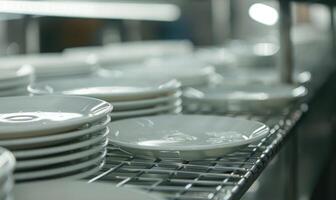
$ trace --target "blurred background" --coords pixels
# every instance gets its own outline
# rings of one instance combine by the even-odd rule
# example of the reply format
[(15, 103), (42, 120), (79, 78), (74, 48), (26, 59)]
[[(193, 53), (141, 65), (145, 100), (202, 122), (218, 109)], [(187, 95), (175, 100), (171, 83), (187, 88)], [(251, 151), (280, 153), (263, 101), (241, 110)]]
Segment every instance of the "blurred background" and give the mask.
[[(142, 13), (133, 12), (129, 9), (120, 10), (119, 16), (101, 19), (76, 17), (63, 17), (59, 13), (57, 17), (33, 15), (0, 14), (0, 56), (5, 57), (10, 55), (34, 53), (61, 52), (65, 49), (75, 47), (97, 46), (130, 41), (157, 40), (190, 40), (196, 48), (221, 45), (229, 43), (235, 40), (279, 44), (279, 8), (278, 1), (232, 0), (155, 0), (151, 1), (130, 1), (138, 7), (145, 5)], [(300, 135), (299, 144), (299, 165), (297, 169), (299, 182), (298, 195), (300, 200), (317, 199), (336, 199), (335, 186), (336, 175), (335, 152), (332, 137), (334, 130), (334, 109), (333, 103), (335, 92), (334, 87), (336, 79), (332, 77), (328, 86), (324, 87), (319, 94), (320, 98), (313, 102), (312, 111), (297, 130)], [(300, 3), (293, 3), (293, 27), (291, 31), (294, 47), (295, 66), (310, 68), (323, 68), (335, 55), (332, 50), (333, 37), (329, 7), (322, 4)], [(288, 169), (291, 162), (281, 154), (286, 154), (285, 148), (273, 161), (262, 175), (246, 193), (243, 197), (244, 200), (253, 199), (288, 199), (285, 195), (286, 185), (290, 183), (293, 177), (288, 177)], [(171, 8), (162, 13), (150, 7), (151, 3), (160, 4)], [(72, 9), (76, 12), (81, 12), (78, 7), (64, 3), (66, 9)], [(157, 16), (164, 17), (159, 21)], [(97, 16), (105, 14), (97, 12)]]

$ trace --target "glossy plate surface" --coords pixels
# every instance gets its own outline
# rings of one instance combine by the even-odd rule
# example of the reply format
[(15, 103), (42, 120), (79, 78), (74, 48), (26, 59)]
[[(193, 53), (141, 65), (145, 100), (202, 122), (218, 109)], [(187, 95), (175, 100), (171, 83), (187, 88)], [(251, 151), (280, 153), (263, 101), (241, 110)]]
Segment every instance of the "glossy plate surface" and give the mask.
[(196, 60), (186, 59), (178, 59), (167, 58), (163, 59), (154, 59), (142, 64), (138, 64), (121, 66), (112, 67), (108, 70), (97, 72), (103, 77), (111, 77), (119, 75), (119, 77), (129, 78), (133, 79), (142, 78), (148, 78), (160, 80), (175, 79), (182, 83), (182, 87), (197, 85), (203, 85), (208, 83), (211, 76), (215, 74), (214, 68), (205, 63)]
[(244, 111), (246, 112), (251, 111), (256, 112), (260, 112), (272, 109), (281, 109), (290, 103), (295, 101), (307, 95), (307, 89), (302, 86), (281, 85), (281, 84), (274, 85), (254, 84), (232, 85), (226, 85), (222, 84), (214, 87), (208, 88), (197, 88), (199, 89), (191, 88), (185, 90), (183, 97), (185, 106), (192, 105), (193, 103), (200, 104), (199, 106), (204, 106), (208, 105), (222, 110), (231, 111)]
[(100, 152), (104, 152), (106, 148), (108, 142), (106, 141), (105, 141), (96, 146), (92, 146), (89, 148), (85, 150), (79, 150), (61, 154), (56, 156), (45, 157), (41, 158), (34, 159), (30, 159), (19, 161), (18, 162), (16, 166), (16, 170), (28, 170), (34, 168), (39, 168), (45, 166), (57, 164), (74, 161), (88, 157), (99, 153)]
[(20, 181), (34, 179), (48, 178), (49, 177), (60, 176), (73, 172), (90, 167), (91, 166), (98, 165), (104, 160), (106, 153), (106, 151), (89, 158), (81, 161), (80, 161), (72, 163), (70, 162), (60, 166), (49, 169), (50, 168), (42, 169), (37, 171), (19, 172), (15, 174), (15, 179), (16, 181)]
[(181, 100), (177, 100), (177, 101), (170, 103), (171, 104), (157, 106), (153, 108), (143, 109), (136, 110), (130, 111), (123, 111), (111, 113), (110, 115), (112, 119), (119, 118), (127, 117), (144, 115), (149, 114), (153, 114), (167, 111), (166, 112), (170, 111), (175, 110), (181, 106), (182, 102)]
[(146, 117), (129, 119), (112, 122), (109, 125), (111, 132), (109, 136), (110, 142), (115, 145), (138, 156), (149, 156), (158, 158), (171, 157), (189, 160), (220, 156), (235, 149), (258, 141), (268, 134), (269, 128), (265, 125), (259, 122), (233, 118), (217, 116), (189, 115), (159, 115), (161, 116)]
[(176, 92), (176, 93), (169, 95), (156, 98), (145, 99), (143, 100), (130, 101), (114, 102), (110, 102), (113, 106), (114, 107), (114, 111), (121, 111), (137, 109), (152, 107), (163, 104), (166, 104), (171, 103), (177, 101), (181, 97), (182, 93), (181, 91)]
[(119, 78), (105, 78), (93, 76), (89, 77), (65, 79), (57, 79), (46, 81), (42, 81), (36, 84), (29, 86), (28, 90), (32, 93), (40, 95), (43, 94), (53, 94), (74, 95), (95, 97), (101, 99), (108, 101), (114, 101), (133, 100), (149, 98), (154, 97), (159, 97), (163, 95), (173, 93), (177, 91), (180, 87), (180, 83), (174, 80), (170, 80), (166, 81), (165, 80), (135, 79), (127, 78), (129, 79)]
[(32, 97), (24, 96), (16, 97), (0, 98), (0, 108), (1, 112), (0, 117), (0, 138), (4, 139), (34, 137), (44, 135), (49, 135), (76, 129), (79, 128), (87, 123), (93, 122), (106, 116), (112, 110), (112, 106), (108, 103), (104, 101), (92, 98), (71, 96), (58, 96), (55, 95), (51, 96), (40, 96)]
[(32, 78), (34, 71), (32, 67), (30, 66), (9, 66), (7, 67), (0, 67), (1, 72), (0, 77), (0, 89), (5, 89), (18, 86), (27, 85), (29, 84)]
[(88, 136), (94, 134), (100, 134), (106, 130), (106, 126), (110, 121), (110, 117), (108, 116), (102, 120), (99, 120), (99, 121), (77, 130), (68, 132), (61, 133), (53, 135), (42, 136), (29, 138), (4, 139), (0, 140), (0, 146), (6, 147), (6, 148), (14, 150), (27, 149), (37, 148), (55, 145), (56, 144), (60, 144), (78, 139), (79, 138)]
[(69, 152), (88, 147), (96, 145), (105, 141), (109, 131), (108, 129), (105, 129), (105, 131), (101, 133), (99, 133), (92, 135), (88, 135), (88, 137), (77, 140), (70, 142), (53, 146), (41, 148), (27, 149), (23, 150), (13, 151), (14, 156), (18, 159), (24, 159), (28, 158), (46, 156), (61, 153)]

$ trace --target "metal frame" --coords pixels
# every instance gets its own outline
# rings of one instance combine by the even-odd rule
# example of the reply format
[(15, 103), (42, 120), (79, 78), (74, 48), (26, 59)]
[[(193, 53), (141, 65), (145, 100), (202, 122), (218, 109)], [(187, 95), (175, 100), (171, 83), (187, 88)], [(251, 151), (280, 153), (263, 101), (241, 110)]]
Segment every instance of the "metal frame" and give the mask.
[(280, 48), (281, 61), (280, 70), (280, 80), (285, 83), (292, 83), (293, 81), (294, 62), (293, 61), (293, 46), (290, 33), (291, 30), (292, 20), (291, 6), (289, 1), (279, 0), (279, 6), (280, 16), (279, 20)]
[(277, 153), (281, 148), (283, 142), (288, 138), (290, 130), (300, 118), (304, 110), (304, 106), (297, 106), (291, 111), (276, 115), (259, 116), (251, 115), (228, 115), (238, 117), (261, 121), (267, 124), (271, 127), (271, 131), (268, 137), (264, 138), (259, 144), (251, 145), (237, 152), (218, 158), (196, 161), (164, 160), (154, 160), (134, 157), (112, 146), (109, 147), (106, 164), (99, 174), (91, 178), (90, 182), (103, 181), (114, 183), (119, 187), (135, 186), (150, 192), (158, 192), (168, 199), (177, 199), (181, 200), (190, 199), (228, 199), (238, 199), (246, 192), (270, 161)]

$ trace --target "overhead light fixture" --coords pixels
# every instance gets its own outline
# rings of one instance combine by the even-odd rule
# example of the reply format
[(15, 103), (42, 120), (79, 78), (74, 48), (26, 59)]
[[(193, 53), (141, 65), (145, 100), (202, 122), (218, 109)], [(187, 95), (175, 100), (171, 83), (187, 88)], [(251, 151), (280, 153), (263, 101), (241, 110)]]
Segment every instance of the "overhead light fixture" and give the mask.
[(254, 20), (262, 24), (269, 26), (275, 25), (278, 20), (279, 16), (278, 11), (274, 8), (265, 4), (259, 3), (254, 3), (249, 9), (249, 16)]
[(8, 13), (29, 15), (48, 16), (69, 17), (88, 18), (111, 19), (143, 20), (162, 21), (173, 21), (178, 19), (181, 13), (180, 9), (177, 5), (164, 3), (140, 3), (136, 2), (128, 3), (121, 2), (91, 1), (51, 1), (52, 0), (44, 1), (32, 1), (10, 0), (0, 0), (0, 13)]

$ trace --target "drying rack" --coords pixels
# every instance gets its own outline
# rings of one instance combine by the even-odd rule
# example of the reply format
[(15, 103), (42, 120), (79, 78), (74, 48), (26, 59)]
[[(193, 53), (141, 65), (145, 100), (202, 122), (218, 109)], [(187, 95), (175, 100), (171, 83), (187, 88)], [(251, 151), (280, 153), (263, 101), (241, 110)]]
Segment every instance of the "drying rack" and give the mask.
[(255, 180), (280, 149), (285, 140), (290, 136), (289, 132), (300, 118), (307, 107), (305, 104), (297, 105), (281, 114), (272, 114), (260, 116), (248, 115), (225, 115), (260, 121), (266, 123), (271, 129), (269, 135), (257, 144), (251, 145), (237, 152), (218, 158), (195, 161), (165, 160), (154, 160), (134, 157), (112, 146), (109, 146), (105, 165), (98, 175), (92, 177), (90, 182), (103, 181), (114, 183), (119, 187), (126, 186), (124, 187), (133, 186), (152, 192), (158, 192), (168, 199), (184, 200), (217, 199), (225, 200), (238, 199), (246, 192)]

